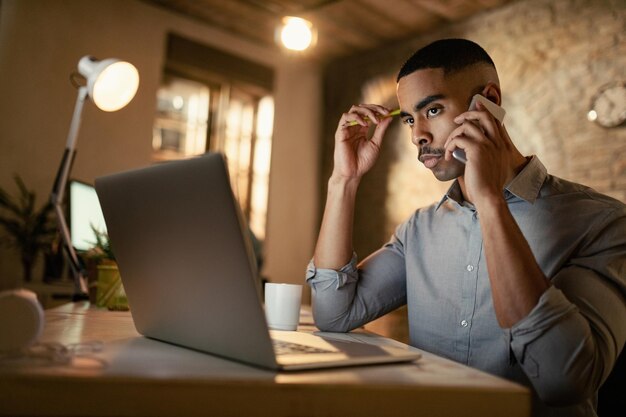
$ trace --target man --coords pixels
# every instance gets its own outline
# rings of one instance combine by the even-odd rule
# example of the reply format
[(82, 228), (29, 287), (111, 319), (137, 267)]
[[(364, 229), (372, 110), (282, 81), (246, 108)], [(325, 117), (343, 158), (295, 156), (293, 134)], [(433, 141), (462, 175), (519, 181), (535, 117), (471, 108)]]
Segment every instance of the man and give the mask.
[[(417, 210), (395, 233), (385, 246), (358, 264), (352, 246), (352, 227), (356, 192), (361, 178), (375, 164), (387, 128), (391, 121), (388, 108), (371, 104), (356, 105), (342, 115), (335, 136), (334, 169), (328, 184), (327, 201), (314, 257), (307, 270), (307, 280), (313, 289), (314, 315), (318, 328), (328, 331), (350, 331), (407, 303), (411, 345), (530, 386), (535, 394), (534, 415), (595, 416), (597, 390), (608, 375), (626, 340), (626, 208), (622, 203), (583, 186), (549, 175), (537, 157), (524, 157), (514, 146), (505, 128), (480, 103), (475, 110), (467, 111), (473, 94), (479, 93), (500, 106), (502, 97), (497, 71), (491, 58), (480, 46), (467, 40), (449, 39), (432, 43), (416, 52), (403, 66), (398, 77), (397, 94), (403, 120), (418, 151), (420, 161), (441, 181), (457, 179), (439, 203)], [(457, 161), (451, 153), (458, 148), (466, 152), (466, 164)], [(366, 137), (369, 122), (377, 125), (370, 140)]]

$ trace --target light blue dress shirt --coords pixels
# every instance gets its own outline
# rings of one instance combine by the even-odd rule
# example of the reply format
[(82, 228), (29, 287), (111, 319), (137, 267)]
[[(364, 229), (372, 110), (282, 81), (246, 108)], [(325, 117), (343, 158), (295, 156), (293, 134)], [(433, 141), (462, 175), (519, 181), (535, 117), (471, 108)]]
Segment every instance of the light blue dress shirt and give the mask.
[(349, 264), (339, 270), (317, 269), (311, 260), (305, 277), (313, 290), (313, 311), (316, 324), (321, 330), (345, 332), (361, 326), (403, 305), (408, 304), (410, 345), (531, 387), (534, 395), (533, 414), (543, 416), (594, 416), (598, 388), (607, 376), (626, 340), (626, 205), (586, 187), (549, 175), (537, 157), (532, 157), (526, 166), (505, 188), (504, 193), (509, 209), (526, 238), (539, 265), (552, 284), (529, 315), (509, 329), (500, 328), (495, 315), (480, 226), (480, 215), (471, 204), (463, 200), (457, 181), (439, 203), (418, 210), (398, 228), (388, 243), (357, 265), (356, 254)]

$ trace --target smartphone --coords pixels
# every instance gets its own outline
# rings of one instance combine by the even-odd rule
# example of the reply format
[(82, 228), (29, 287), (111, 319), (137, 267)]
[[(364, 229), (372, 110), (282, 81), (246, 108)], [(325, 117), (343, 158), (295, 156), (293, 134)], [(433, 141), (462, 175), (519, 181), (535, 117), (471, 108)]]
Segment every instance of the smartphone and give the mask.
[[(481, 104), (502, 124), (504, 117), (506, 113), (504, 109), (480, 94), (475, 94), (472, 99), (468, 111), (476, 110), (476, 103), (480, 101)], [(465, 151), (457, 148), (453, 152), (452, 154), (454, 158), (465, 164), (467, 161)]]

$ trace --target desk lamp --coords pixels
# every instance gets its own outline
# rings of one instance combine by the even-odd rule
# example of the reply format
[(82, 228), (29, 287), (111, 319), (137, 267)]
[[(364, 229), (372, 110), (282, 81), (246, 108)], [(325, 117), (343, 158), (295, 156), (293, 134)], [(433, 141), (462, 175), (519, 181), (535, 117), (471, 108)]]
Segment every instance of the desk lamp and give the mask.
[(66, 186), (76, 151), (76, 141), (81, 120), (81, 116), (84, 102), (90, 97), (95, 105), (103, 111), (112, 112), (121, 109), (131, 101), (138, 89), (139, 79), (138, 71), (132, 64), (116, 59), (107, 59), (99, 61), (89, 55), (81, 58), (78, 64), (78, 72), (86, 81), (86, 85), (80, 86), (68, 135), (66, 146), (60, 166), (57, 172), (51, 195), (51, 202), (54, 207), (62, 240), (70, 265), (74, 281), (74, 300), (86, 298), (88, 291), (85, 272), (73, 246), (62, 206)]

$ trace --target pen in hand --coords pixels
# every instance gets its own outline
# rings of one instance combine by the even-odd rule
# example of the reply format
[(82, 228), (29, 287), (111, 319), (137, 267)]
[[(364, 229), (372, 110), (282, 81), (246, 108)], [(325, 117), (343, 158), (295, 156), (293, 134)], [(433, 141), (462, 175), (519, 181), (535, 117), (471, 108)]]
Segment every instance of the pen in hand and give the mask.
[[(380, 118), (385, 118), (392, 117), (396, 116), (400, 114), (400, 109), (397, 109), (392, 111), (386, 115), (385, 115)], [(346, 123), (345, 126), (354, 126), (359, 124), (358, 121), (353, 121)], [(369, 121), (369, 118), (367, 117), (363, 118), (367, 121)]]

